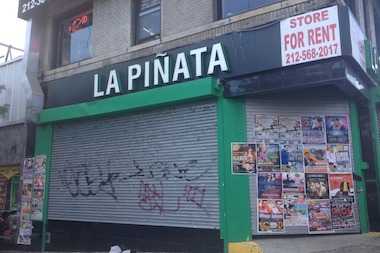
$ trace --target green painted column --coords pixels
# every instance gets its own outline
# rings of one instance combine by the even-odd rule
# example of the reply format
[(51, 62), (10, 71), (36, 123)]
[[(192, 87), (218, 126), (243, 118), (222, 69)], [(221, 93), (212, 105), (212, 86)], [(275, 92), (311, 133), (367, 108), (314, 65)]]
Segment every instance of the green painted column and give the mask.
[[(379, 127), (377, 119), (377, 104), (380, 103), (380, 87), (377, 87), (370, 90), (370, 107), (371, 113), (372, 127), (374, 132), (373, 133), (374, 139), (373, 137), (374, 145), (374, 150), (376, 169), (375, 171), (376, 175), (377, 188), (377, 192), (380, 193), (380, 141), (380, 137), (378, 131)], [(380, 194), (378, 194), (378, 203), (380, 203)]]
[(361, 231), (364, 233), (369, 232), (369, 222), (367, 204), (365, 183), (363, 169), (367, 169), (368, 165), (363, 162), (362, 156), (362, 152), (360, 136), (360, 131), (359, 124), (357, 107), (354, 101), (349, 102), (350, 117), (351, 121), (352, 139), (353, 154), (355, 163), (355, 173), (359, 176), (363, 178), (363, 181), (356, 181), (356, 189), (359, 189), (358, 196), (359, 209), (360, 217)]
[(228, 242), (237, 242), (248, 241), (252, 239), (249, 181), (247, 175), (232, 175), (231, 170), (231, 142), (246, 142), (246, 126), (245, 99), (227, 99), (222, 97), (222, 88), (220, 87), (220, 93), (217, 104), (218, 120), (218, 142), (219, 172), (220, 206), (220, 215), (221, 237), (224, 241), (224, 246), (225, 252), (228, 252)]
[(44, 204), (44, 208), (42, 219), (43, 226), (41, 245), (41, 251), (44, 252), (46, 247), (46, 241), (45, 243), (46, 235), (47, 218), (48, 198), (49, 185), (50, 171), (50, 159), (51, 155), (52, 137), (52, 125), (41, 126), (37, 127), (36, 132), (35, 155), (46, 155), (46, 164), (45, 187)]

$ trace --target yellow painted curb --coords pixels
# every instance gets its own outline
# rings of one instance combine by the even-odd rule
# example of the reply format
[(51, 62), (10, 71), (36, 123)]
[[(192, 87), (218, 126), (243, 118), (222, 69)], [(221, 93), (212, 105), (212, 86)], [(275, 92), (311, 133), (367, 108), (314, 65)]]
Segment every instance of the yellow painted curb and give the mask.
[(228, 253), (263, 253), (263, 248), (259, 245), (252, 241), (246, 241), (248, 242), (244, 242), (230, 243), (228, 245)]

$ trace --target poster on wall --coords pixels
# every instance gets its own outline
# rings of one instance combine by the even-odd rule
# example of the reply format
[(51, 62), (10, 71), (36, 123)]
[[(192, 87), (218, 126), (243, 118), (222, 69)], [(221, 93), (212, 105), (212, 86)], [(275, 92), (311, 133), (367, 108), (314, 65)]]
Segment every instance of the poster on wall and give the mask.
[(284, 233), (284, 209), (283, 200), (279, 199), (280, 200), (271, 200), (263, 199), (258, 201), (258, 232), (263, 233)]
[(282, 185), (283, 193), (299, 193), (304, 194), (305, 192), (305, 177), (304, 173), (282, 173), (282, 179), (283, 187)]
[(32, 179), (33, 175), (34, 163), (34, 158), (26, 158), (23, 163), (22, 175), (22, 179)]
[(270, 115), (258, 114), (254, 116), (254, 138), (255, 142), (260, 143), (278, 143), (279, 139), (278, 118), (276, 115)]
[(46, 155), (39, 155), (35, 157), (35, 161), (33, 179), (33, 193), (32, 198), (31, 215), (31, 219), (34, 220), (42, 220), (43, 216), (44, 207), (45, 191), (46, 166)]
[(281, 173), (258, 173), (258, 198), (267, 199), (281, 199), (282, 194), (282, 190)]
[(293, 144), (297, 144), (301, 142), (301, 121), (299, 116), (280, 116), (278, 117), (279, 121), (279, 127), (278, 125), (279, 133), (279, 141), (280, 143)]
[(307, 144), (322, 144), (326, 143), (325, 130), (325, 120), (324, 116), (317, 115), (319, 116), (301, 116), (302, 141), (302, 143)]
[(305, 175), (306, 187), (306, 193), (308, 198), (313, 199), (329, 199), (329, 191), (328, 174), (326, 173), (306, 173)]
[(280, 145), (281, 167), (281, 171), (284, 172), (304, 172), (303, 159), (303, 152), (302, 145), (296, 145), (287, 144), (283, 145)]
[(347, 173), (343, 174), (329, 174), (330, 192), (331, 198), (354, 198), (354, 192), (353, 177), (351, 173)]
[(279, 152), (279, 144), (257, 144), (257, 171), (260, 172), (280, 172), (281, 170)]
[(339, 230), (348, 230), (355, 229), (356, 227), (356, 223), (354, 215), (353, 204), (353, 199), (347, 198), (333, 198), (335, 199), (331, 199), (331, 211), (332, 229)]
[(232, 174), (237, 174), (256, 173), (256, 144), (252, 143), (233, 143), (231, 144), (232, 154)]
[(327, 138), (327, 143), (336, 143), (347, 144), (349, 143), (348, 132), (348, 120), (347, 116), (326, 116), (327, 132), (326, 130)]
[(286, 193), (288, 194), (284, 194), (284, 226), (307, 226), (308, 224), (308, 220), (307, 203), (305, 198), (305, 194), (297, 193)]
[(349, 145), (345, 144), (327, 144), (326, 157), (328, 164), (329, 172), (333, 173), (350, 172), (351, 172), (351, 162), (349, 149)]
[(325, 233), (332, 230), (331, 213), (330, 200), (308, 200), (308, 208), (309, 228), (309, 232), (312, 233)]
[(314, 173), (318, 172), (320, 173), (327, 172), (328, 164), (327, 165), (326, 154), (326, 145), (322, 144), (305, 144), (303, 146), (304, 160), (304, 164), (305, 172), (310, 173)]

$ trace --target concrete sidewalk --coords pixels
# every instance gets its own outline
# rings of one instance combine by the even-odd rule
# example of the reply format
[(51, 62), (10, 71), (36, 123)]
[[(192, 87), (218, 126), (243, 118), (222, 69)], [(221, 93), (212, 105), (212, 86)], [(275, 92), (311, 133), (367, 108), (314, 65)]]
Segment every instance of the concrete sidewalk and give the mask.
[(318, 235), (296, 236), (272, 236), (268, 237), (268, 236), (253, 237), (253, 241), (262, 247), (264, 253), (280, 253), (278, 252), (291, 253), (365, 253), (369, 252), (374, 253), (380, 253), (380, 233), (375, 233), (370, 233), (360, 234)]

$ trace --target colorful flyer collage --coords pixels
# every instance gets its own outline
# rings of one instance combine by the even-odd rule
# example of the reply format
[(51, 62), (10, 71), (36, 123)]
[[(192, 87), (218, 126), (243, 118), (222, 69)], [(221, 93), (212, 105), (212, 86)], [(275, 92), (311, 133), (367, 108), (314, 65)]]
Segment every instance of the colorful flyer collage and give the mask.
[(22, 170), (22, 182), (21, 205), (20, 224), (19, 231), (19, 235), (17, 239), (17, 243), (20, 244), (30, 245), (31, 241), (32, 229), (28, 230), (22, 228), (27, 227), (32, 228), (31, 213), (33, 185), (33, 178), (34, 166), (35, 162), (34, 158), (26, 158), (23, 163)]
[(33, 191), (32, 202), (31, 219), (33, 220), (37, 220), (42, 221), (44, 203), (45, 195), (45, 188), (46, 166), (46, 155), (40, 155), (35, 157), (35, 164), (33, 182)]
[[(253, 141), (248, 143), (232, 143), (232, 174), (238, 174), (253, 175), (257, 177), (258, 209), (258, 233), (283, 233), (289, 226), (307, 226), (310, 233), (328, 233), (340, 230), (349, 230), (356, 229), (353, 207), (355, 203), (354, 184), (352, 169), (349, 130), (349, 120), (347, 115), (292, 115), (254, 114), (254, 128)], [(282, 206), (281, 213), (274, 213), (275, 205)]]

